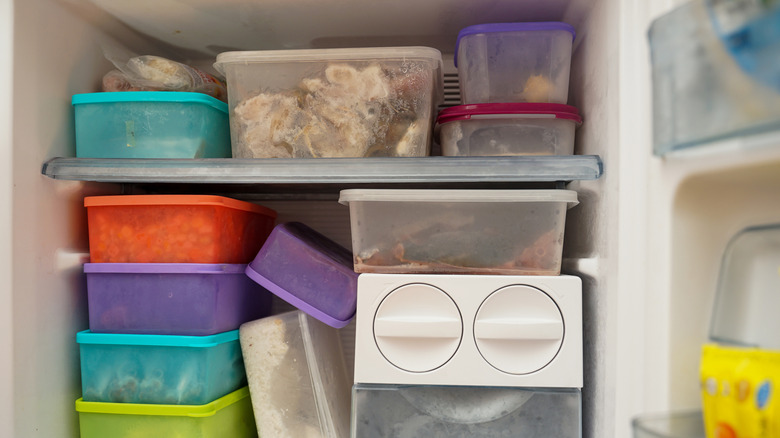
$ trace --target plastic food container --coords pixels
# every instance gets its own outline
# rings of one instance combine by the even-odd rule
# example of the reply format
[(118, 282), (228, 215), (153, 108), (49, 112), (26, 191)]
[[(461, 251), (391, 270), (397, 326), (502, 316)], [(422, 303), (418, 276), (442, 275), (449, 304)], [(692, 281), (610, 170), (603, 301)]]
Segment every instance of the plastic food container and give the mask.
[(458, 70), (462, 103), (545, 102), (565, 104), (568, 98), (572, 45), (575, 35), (574, 27), (562, 22), (531, 22), (527, 23), (505, 23), (483, 24), (467, 27), (460, 31), (455, 48), (455, 64)]
[(262, 437), (302, 437), (341, 438), (349, 435), (351, 377), (344, 361), (338, 330), (319, 321), (300, 311), (296, 310), (243, 324), (240, 329), (240, 338), (258, 433)]
[(560, 275), (566, 209), (577, 204), (577, 192), (566, 190), (384, 190), (350, 189), (341, 191), (339, 202), (349, 205), (355, 271), (359, 273), (449, 273), (535, 275)]
[(76, 156), (86, 158), (231, 158), (228, 108), (225, 103), (206, 94), (190, 92), (139, 91), (135, 92), (108, 92), (80, 94), (72, 96), (75, 118)]
[(651, 414), (642, 415), (637, 417), (632, 420), (633, 432), (633, 438), (706, 438), (703, 419), (702, 412), (698, 411), (693, 411), (689, 412), (678, 412)]
[(531, 437), (581, 437), (581, 394), (579, 389), (537, 389), (489, 387), (382, 385), (357, 384), (353, 387), (351, 437), (442, 437), (457, 438), (514, 436)]
[(356, 308), (358, 274), (353, 271), (351, 252), (304, 224), (293, 222), (277, 225), (268, 238), (255, 259), (246, 267), (246, 275), (253, 280), (284, 300), (321, 321), (336, 328), (345, 327), (354, 316)]
[(522, 155), (573, 155), (575, 136), (575, 129), (583, 122), (577, 109), (568, 105), (539, 103), (491, 103), (455, 106), (448, 108), (440, 112), (437, 121), (437, 131), (444, 156), (499, 156)]
[(209, 403), (245, 385), (246, 379), (237, 330), (209, 336), (182, 336), (93, 333), (87, 330), (76, 334), (80, 349), (82, 392), (84, 401), (127, 403), (194, 405)]
[(79, 414), (80, 438), (188, 437), (211, 438), (233, 437), (238, 438), (257, 438), (257, 432), (254, 422), (248, 388), (243, 387), (207, 404), (197, 405), (155, 405), (143, 404), (90, 402), (80, 399), (76, 401), (75, 406)]
[(90, 254), (91, 263), (248, 263), (256, 254), (273, 228), (276, 214), (273, 210), (254, 204), (220, 196), (192, 195), (125, 195), (115, 196), (85, 197), (84, 204), (87, 208)]
[(213, 66), (226, 76), (229, 100), (232, 152), (235, 158), (292, 158), (394, 156), (417, 157), (429, 155), (433, 122), (437, 106), (443, 101), (441, 54), (438, 50), (426, 47), (385, 47), (375, 48), (253, 51), (220, 53)]
[(87, 283), (90, 329), (94, 333), (117, 333), (191, 335), (210, 335), (237, 329), (242, 323), (263, 317), (270, 313), (272, 295), (245, 275), (246, 264), (92, 263), (86, 263), (84, 267)]

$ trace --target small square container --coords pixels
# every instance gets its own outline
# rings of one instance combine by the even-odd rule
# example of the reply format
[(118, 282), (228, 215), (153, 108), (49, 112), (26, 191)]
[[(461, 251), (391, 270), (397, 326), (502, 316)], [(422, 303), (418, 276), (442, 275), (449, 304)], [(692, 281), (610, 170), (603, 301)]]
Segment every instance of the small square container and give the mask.
[(527, 22), (523, 23), (500, 23), (482, 24), (464, 28), (459, 33), (455, 49), (455, 63), (459, 76), (462, 104), (486, 103), (529, 102), (567, 103), (572, 49), (575, 32), (572, 26), (562, 22)]
[(243, 387), (207, 404), (197, 405), (154, 405), (144, 404), (91, 402), (80, 399), (76, 401), (75, 406), (79, 416), (80, 438), (194, 437), (203, 438), (257, 438), (257, 432), (254, 422), (248, 388)]
[(351, 252), (306, 225), (295, 222), (276, 225), (255, 259), (246, 267), (246, 275), (268, 290), (294, 306), (323, 322), (337, 328), (345, 327), (354, 316), (356, 309), (358, 274), (353, 271)]
[(228, 107), (224, 102), (202, 93), (157, 91), (138, 91), (134, 92), (109, 92), (78, 94), (72, 97), (75, 119), (76, 156), (82, 158), (231, 158)]
[(339, 202), (349, 205), (355, 271), (359, 273), (503, 274), (518, 275), (560, 275), (566, 209), (577, 204), (577, 193), (569, 190), (433, 190), (351, 189), (341, 191)]
[(207, 404), (247, 384), (237, 330), (209, 336), (182, 336), (93, 333), (88, 330), (77, 333), (77, 340), (80, 349), (82, 392), (84, 401), (120, 403), (191, 405)]
[(271, 437), (343, 438), (349, 435), (351, 377), (345, 363), (338, 330), (319, 321), (299, 310), (296, 310), (243, 324), (240, 329), (240, 341), (245, 360), (248, 381), (259, 437)]
[(540, 103), (491, 103), (455, 106), (439, 112), (436, 129), (444, 156), (506, 156), (529, 155), (572, 155), (574, 150), (575, 130), (583, 122), (576, 108), (568, 105)]
[(220, 196), (198, 195), (123, 195), (113, 196), (85, 197), (84, 204), (87, 209), (90, 255), (90, 261), (94, 263), (212, 263), (245, 264), (252, 260), (273, 228), (276, 215), (276, 211), (254, 204)]
[(756, 347), (773, 350), (780, 350), (780, 320), (777, 316), (777, 309), (780, 309), (780, 295), (777, 290), (780, 285), (780, 224), (768, 224), (745, 228), (732, 237), (725, 249), (721, 264), (710, 331), (711, 340), (722, 343), (747, 347)]
[(232, 153), (237, 158), (397, 157), (421, 157), (429, 154), (435, 111), (443, 99), (441, 53), (430, 47), (383, 47), (369, 48), (254, 51), (220, 53), (213, 67), (226, 76), (229, 99)]
[(86, 263), (84, 267), (87, 283), (90, 329), (94, 333), (118, 333), (204, 336), (238, 329), (242, 323), (266, 316), (270, 313), (272, 295), (245, 275), (246, 265), (240, 264), (95, 263)]
[(353, 388), (351, 436), (355, 438), (370, 437), (419, 437), (442, 438), (502, 437), (526, 438), (553, 437), (569, 437), (576, 438), (581, 436), (581, 393), (579, 389), (541, 389), (490, 387), (382, 385), (356, 384)]

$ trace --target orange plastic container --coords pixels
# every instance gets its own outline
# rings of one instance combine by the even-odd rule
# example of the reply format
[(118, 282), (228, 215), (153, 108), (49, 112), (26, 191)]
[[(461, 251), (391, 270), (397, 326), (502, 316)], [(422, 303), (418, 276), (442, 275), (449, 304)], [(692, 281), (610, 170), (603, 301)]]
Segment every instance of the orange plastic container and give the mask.
[(195, 195), (126, 195), (85, 197), (83, 204), (87, 207), (90, 255), (91, 263), (248, 263), (255, 257), (272, 230), (277, 215), (275, 211), (255, 204), (219, 196)]

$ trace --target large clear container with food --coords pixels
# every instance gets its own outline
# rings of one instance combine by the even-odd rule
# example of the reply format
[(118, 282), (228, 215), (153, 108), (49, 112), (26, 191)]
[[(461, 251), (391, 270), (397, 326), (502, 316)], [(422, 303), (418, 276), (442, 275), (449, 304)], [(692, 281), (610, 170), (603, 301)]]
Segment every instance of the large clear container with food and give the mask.
[(256, 204), (220, 196), (204, 195), (123, 195), (87, 197), (83, 201), (87, 211), (90, 254), (91, 263), (248, 263), (257, 253), (272, 230), (277, 212)]
[(461, 105), (442, 110), (438, 116), (436, 129), (443, 156), (501, 156), (524, 155), (572, 155), (574, 150), (575, 130), (582, 122), (578, 109), (569, 105), (538, 103), (490, 103), (484, 104)]
[(76, 156), (82, 158), (231, 158), (231, 151), (227, 104), (206, 94), (191, 92), (145, 91), (129, 92), (109, 92), (78, 94), (72, 97), (74, 112), (76, 144)]
[(438, 50), (426, 47), (385, 47), (375, 48), (250, 51), (226, 52), (217, 56), (215, 68), (227, 77), (232, 150), (235, 158), (395, 157), (416, 157), (429, 155), (433, 121), (437, 106), (443, 100), (441, 54)]
[(526, 22), (522, 23), (495, 23), (470, 26), (460, 30), (455, 49), (455, 64), (458, 70), (462, 103), (543, 102), (566, 104), (568, 95), (572, 48), (575, 32), (574, 27), (562, 22)]
[(560, 275), (565, 220), (567, 209), (577, 204), (577, 192), (568, 190), (445, 190), (423, 189), (350, 189), (341, 191), (339, 202), (349, 205), (352, 237), (354, 268), (357, 273), (430, 273), (471, 274), (551, 275)]
[(581, 393), (579, 389), (569, 388), (554, 389), (548, 388), (531, 389), (527, 388), (405, 385), (379, 385), (357, 384), (353, 387), (351, 436), (355, 438), (376, 437), (470, 438), (477, 437), (550, 438), (554, 437), (579, 438), (581, 434)]
[(258, 433), (262, 437), (344, 438), (349, 434), (351, 376), (344, 360), (338, 329), (325, 324), (299, 310), (295, 310), (243, 324), (240, 329), (240, 338)]
[(79, 416), (80, 438), (89, 438), (187, 437), (210, 438), (257, 438), (257, 432), (252, 414), (248, 388), (243, 387), (209, 403), (197, 405), (152, 405), (148, 404), (91, 402), (80, 399), (76, 401), (75, 406)]

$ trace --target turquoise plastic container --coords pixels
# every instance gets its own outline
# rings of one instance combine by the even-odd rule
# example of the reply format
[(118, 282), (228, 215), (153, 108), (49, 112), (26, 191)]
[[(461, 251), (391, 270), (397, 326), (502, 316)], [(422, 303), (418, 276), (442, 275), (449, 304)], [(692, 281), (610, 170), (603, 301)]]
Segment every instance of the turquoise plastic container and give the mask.
[(231, 148), (227, 104), (206, 94), (189, 92), (151, 91), (150, 92), (109, 92), (77, 94), (72, 97), (75, 117), (76, 156), (82, 158), (231, 158)]
[(206, 336), (188, 336), (94, 333), (88, 330), (77, 333), (77, 340), (80, 350), (83, 401), (98, 402), (182, 405), (199, 405), (209, 403), (247, 384), (245, 371), (237, 330)]

